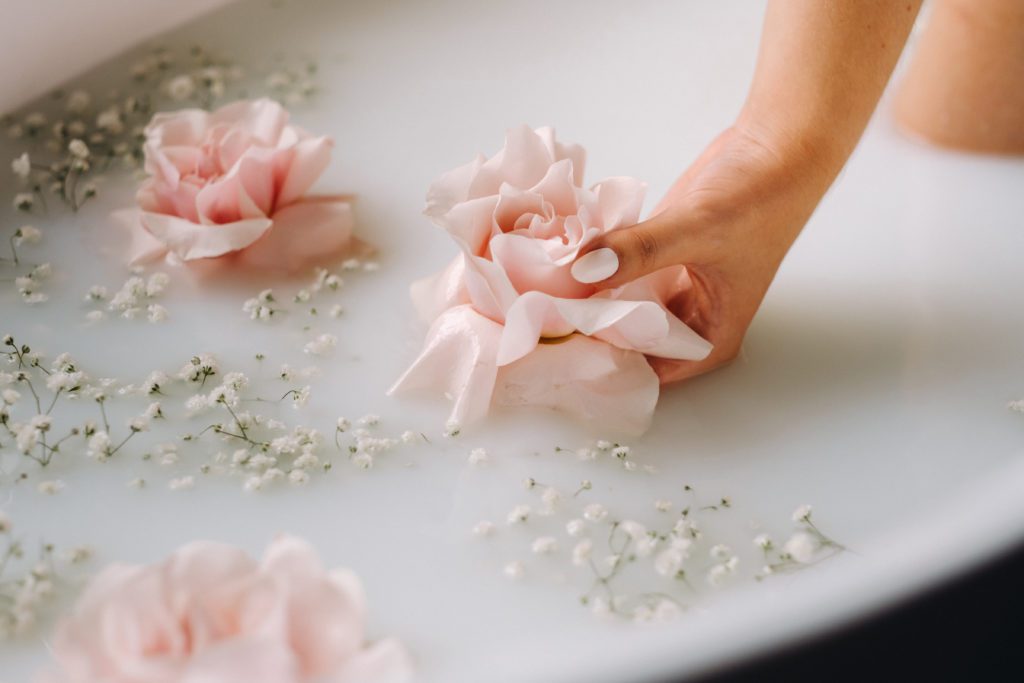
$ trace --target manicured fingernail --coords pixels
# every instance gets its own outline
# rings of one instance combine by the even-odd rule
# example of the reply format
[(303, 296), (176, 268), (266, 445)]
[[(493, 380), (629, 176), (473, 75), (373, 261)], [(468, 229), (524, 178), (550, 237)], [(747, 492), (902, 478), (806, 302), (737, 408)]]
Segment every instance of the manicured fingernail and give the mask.
[(583, 256), (574, 262), (570, 271), (574, 279), (582, 283), (594, 283), (602, 281), (612, 276), (619, 269), (619, 261), (616, 252), (609, 248), (599, 248)]

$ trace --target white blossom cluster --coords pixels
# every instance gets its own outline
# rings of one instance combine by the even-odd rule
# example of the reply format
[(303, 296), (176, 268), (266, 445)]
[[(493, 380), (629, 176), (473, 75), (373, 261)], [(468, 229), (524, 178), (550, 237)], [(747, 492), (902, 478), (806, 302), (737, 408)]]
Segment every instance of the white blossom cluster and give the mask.
[(59, 552), (50, 544), (42, 544), (38, 554), (30, 558), (22, 541), (14, 539), (13, 524), (8, 516), (0, 509), (0, 642), (14, 638), (29, 635), (39, 623), (63, 585), (57, 571), (67, 566), (82, 564), (91, 558), (91, 550), (85, 546), (76, 547), (66, 552)]
[(104, 320), (109, 313), (128, 320), (144, 319), (152, 323), (158, 323), (166, 321), (169, 315), (167, 309), (157, 301), (163, 296), (170, 281), (170, 277), (166, 273), (158, 272), (151, 275), (147, 279), (138, 274), (134, 274), (127, 279), (118, 290), (111, 295), (105, 286), (99, 285), (92, 285), (84, 297), (85, 302), (92, 305), (100, 305), (105, 304), (105, 308), (95, 308), (86, 314), (87, 320), (94, 323)]
[[(703, 505), (691, 485), (681, 487), (682, 500), (655, 499), (648, 510), (630, 518), (615, 513), (608, 505), (592, 499), (593, 483), (586, 479), (568, 493), (528, 477), (523, 484), (532, 497), (509, 508), (501, 524), (484, 519), (472, 526), (472, 535), (484, 539), (511, 533), (516, 543), (523, 542), (525, 556), (511, 560), (502, 568), (505, 577), (515, 580), (527, 577), (534, 568), (538, 575), (549, 574), (559, 561), (569, 563), (570, 584), (586, 587), (579, 600), (597, 615), (612, 615), (642, 622), (670, 620), (699, 600), (706, 591), (717, 589), (743, 577), (742, 564), (756, 565), (761, 557), (765, 566), (755, 574), (751, 569), (745, 576), (760, 580), (769, 574), (799, 569), (841, 552), (845, 548), (822, 533), (812, 522), (810, 506), (800, 506), (792, 515), (798, 529), (778, 550), (767, 534), (754, 537), (754, 561), (742, 561), (729, 545), (716, 541), (707, 531), (706, 516), (724, 514), (734, 505), (727, 496)], [(621, 447), (599, 443), (594, 452), (608, 452)], [(552, 534), (552, 520), (559, 520), (563, 531)], [(472, 452), (469, 463), (480, 464), (480, 453)]]
[[(112, 394), (131, 393), (131, 387), (116, 389), (116, 380), (109, 378), (93, 379), (80, 369), (74, 359), (67, 353), (60, 354), (47, 365), (43, 356), (28, 345), (17, 341), (9, 334), (0, 339), (0, 354), (4, 363), (0, 367), (0, 453), (9, 449), (45, 467), (68, 445), (77, 444), (76, 451), (83, 451), (95, 460), (106, 460), (118, 452), (133, 436), (148, 429), (151, 420), (164, 418), (159, 402), (151, 402), (142, 413), (128, 420), (124, 437), (115, 440), (107, 413), (106, 405)], [(89, 400), (97, 405), (97, 419), (80, 422), (57, 421), (55, 409), (61, 400)], [(41, 493), (54, 494), (65, 488), (62, 481), (42, 481), (37, 488)]]
[[(292, 305), (287, 307), (278, 297), (272, 289), (265, 289), (242, 303), (242, 311), (253, 321), (268, 322), (287, 313), (294, 313), (301, 308), (310, 316), (320, 316), (325, 308), (329, 317), (338, 318), (343, 315), (344, 309), (340, 304), (329, 299), (325, 301), (325, 295), (340, 291), (344, 285), (344, 281), (339, 275), (324, 268), (315, 268), (313, 281), (308, 285), (297, 290), (291, 297)], [(341, 270), (357, 270), (372, 271), (377, 269), (376, 262), (353, 259), (346, 259), (341, 265)], [(310, 344), (316, 346), (316, 339)], [(321, 355), (311, 351), (306, 352)]]
[[(19, 254), (19, 249), (26, 245), (37, 245), (41, 240), (43, 235), (42, 231), (32, 225), (23, 225), (12, 232), (6, 240), (9, 251), (9, 256), (0, 256), (0, 267), (12, 273), (14, 285), (23, 301), (28, 304), (38, 304), (48, 300), (48, 295), (42, 291), (43, 282), (51, 276), (52, 270), (50, 263), (32, 264), (23, 261), (23, 254)], [(15, 160), (15, 167), (19, 160)]]
[(641, 465), (633, 456), (633, 452), (630, 446), (624, 445), (600, 438), (590, 445), (575, 449), (568, 449), (555, 446), (555, 452), (572, 454), (581, 461), (595, 461), (601, 459), (611, 459), (620, 464), (623, 469), (630, 472), (641, 471), (651, 474), (655, 473), (655, 468), (650, 465)]

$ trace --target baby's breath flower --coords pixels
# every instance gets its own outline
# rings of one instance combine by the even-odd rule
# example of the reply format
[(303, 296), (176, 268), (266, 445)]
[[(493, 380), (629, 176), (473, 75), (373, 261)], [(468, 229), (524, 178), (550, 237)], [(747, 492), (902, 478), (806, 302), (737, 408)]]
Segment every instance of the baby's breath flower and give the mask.
[(486, 520), (482, 520), (475, 525), (472, 530), (473, 535), (479, 537), (489, 537), (495, 534), (496, 528), (492, 522)]
[(584, 521), (580, 519), (573, 519), (566, 523), (566, 533), (571, 537), (579, 537), (584, 533), (586, 529)]
[(587, 563), (591, 559), (593, 548), (593, 543), (591, 539), (583, 539), (574, 546), (572, 552), (572, 563), (577, 566), (581, 566)]
[(415, 432), (411, 430), (405, 430), (401, 435), (401, 441), (406, 444), (414, 444), (420, 441), (420, 435)]
[(444, 432), (444, 436), (448, 438), (453, 438), (457, 436), (461, 433), (461, 425), (457, 421), (451, 420), (446, 423)]
[(594, 522), (599, 522), (603, 520), (607, 517), (608, 513), (607, 509), (602, 505), (598, 503), (594, 503), (586, 506), (583, 510), (583, 516), (587, 521)]
[(172, 479), (171, 479), (167, 487), (172, 491), (179, 491), (194, 488), (195, 482), (194, 476), (190, 475)]
[(548, 536), (535, 538), (531, 545), (531, 550), (534, 554), (543, 555), (549, 555), (555, 553), (558, 549), (558, 542), (554, 537)]
[(478, 466), (485, 464), (489, 459), (487, 451), (482, 448), (476, 448), (471, 450), (468, 456), (469, 465)]
[(525, 565), (520, 561), (512, 561), (505, 565), (503, 572), (506, 577), (511, 580), (521, 580), (525, 574)]
[(13, 206), (17, 209), (23, 211), (30, 211), (34, 205), (34, 196), (30, 193), (17, 193), (13, 199)]
[(65, 488), (64, 482), (60, 480), (47, 480), (40, 482), (37, 486), (37, 491), (42, 494), (47, 495), (55, 495)]
[(328, 355), (336, 346), (338, 341), (336, 335), (326, 333), (318, 336), (304, 346), (304, 352), (309, 355), (320, 356)]
[(88, 92), (81, 90), (75, 90), (69, 94), (66, 103), (66, 109), (73, 114), (79, 114), (85, 111), (91, 105), (91, 97)]
[(14, 174), (21, 179), (27, 179), (31, 172), (31, 162), (29, 154), (25, 152), (11, 162), (11, 167)]
[(664, 499), (659, 499), (654, 501), (654, 506), (657, 511), (662, 512), (668, 512), (672, 510), (673, 505), (672, 501)]
[(91, 152), (85, 142), (80, 139), (76, 138), (69, 142), (68, 147), (69, 153), (75, 158), (84, 160), (88, 158)]
[(166, 87), (168, 95), (173, 101), (183, 101), (192, 97), (196, 89), (195, 83), (191, 76), (183, 74), (173, 78), (168, 82)]
[(804, 504), (795, 509), (792, 515), (792, 521), (800, 523), (809, 521), (812, 514), (812, 506), (808, 504)]
[(510, 525), (525, 523), (529, 518), (532, 511), (530, 506), (525, 504), (518, 504), (506, 515), (506, 522)]
[(168, 312), (166, 308), (158, 304), (151, 304), (147, 306), (147, 317), (149, 322), (154, 323), (164, 322), (168, 317)]
[(783, 547), (783, 552), (797, 562), (803, 564), (809, 563), (814, 557), (817, 547), (815, 539), (809, 534), (805, 532), (797, 532), (790, 537), (785, 543)]

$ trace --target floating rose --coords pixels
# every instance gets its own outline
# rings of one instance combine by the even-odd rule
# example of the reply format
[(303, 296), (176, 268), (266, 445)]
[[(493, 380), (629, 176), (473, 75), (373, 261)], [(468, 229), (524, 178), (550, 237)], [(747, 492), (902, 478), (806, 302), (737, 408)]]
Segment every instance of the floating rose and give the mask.
[(369, 645), (365, 642), (363, 593), (357, 578), (347, 571), (326, 571), (308, 544), (287, 536), (273, 541), (260, 564), (237, 548), (203, 541), (184, 546), (162, 564), (143, 566), (114, 565), (106, 569), (89, 584), (72, 614), (60, 624), (52, 646), (57, 668), (43, 680), (55, 683), (400, 683), (412, 679), (408, 656), (398, 643), (387, 639)]
[(638, 222), (645, 189), (644, 183), (625, 177), (608, 178), (589, 189), (582, 188), (584, 149), (556, 142), (552, 129), (532, 130), (525, 126), (509, 130), (504, 149), (490, 159), (481, 157), (440, 177), (429, 189), (425, 213), (452, 235), (462, 251), (444, 272), (413, 285), (411, 296), (424, 319), (432, 323), (423, 352), (392, 389), (393, 393), (416, 389), (439, 389), (454, 398), (452, 421), (470, 422), (486, 414), (492, 404), (544, 406), (562, 410), (622, 431), (641, 432), (647, 428), (658, 397), (659, 382), (646, 357), (698, 360), (709, 354), (711, 346), (668, 310), (666, 303), (691, 286), (686, 270), (681, 266), (664, 269), (613, 291), (602, 291), (574, 279), (569, 270), (580, 249), (599, 235)]
[(351, 244), (352, 217), (350, 203), (342, 197), (307, 194), (329, 164), (333, 142), (329, 137), (316, 137), (289, 123), (288, 111), (270, 99), (234, 102), (210, 113), (196, 108), (156, 114), (145, 130), (145, 169), (149, 176), (136, 195), (140, 210), (129, 218), (133, 231), (132, 259), (136, 263), (171, 254), (184, 261), (231, 256), (242, 263), (264, 268), (291, 270), (340, 254)]

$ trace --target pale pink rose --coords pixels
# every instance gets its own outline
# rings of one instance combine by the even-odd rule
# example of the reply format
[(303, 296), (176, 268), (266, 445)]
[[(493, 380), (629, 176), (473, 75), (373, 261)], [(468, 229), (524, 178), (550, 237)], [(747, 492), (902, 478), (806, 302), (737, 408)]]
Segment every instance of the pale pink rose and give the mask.
[(540, 405), (572, 413), (611, 429), (640, 433), (648, 427), (659, 392), (659, 382), (645, 357), (696, 360), (706, 357), (712, 346), (669, 311), (668, 303), (692, 286), (686, 271), (681, 265), (659, 271), (613, 291), (598, 292), (594, 286), (576, 281), (569, 271), (580, 250), (601, 234), (638, 223), (645, 190), (644, 183), (625, 177), (609, 178), (586, 190), (582, 185), (584, 150), (557, 142), (551, 129), (520, 127), (508, 131), (504, 149), (489, 160), (483, 156), (442, 176), (429, 189), (425, 213), (451, 234), (462, 251), (442, 273), (412, 285), (412, 298), (423, 319), (432, 323), (422, 354), (391, 390), (395, 392), (417, 389), (437, 389), (454, 398), (452, 420), (465, 424), (486, 415), (492, 404)]
[(310, 189), (328, 166), (333, 145), (331, 138), (314, 136), (289, 122), (289, 114), (280, 104), (268, 99), (234, 102), (212, 112), (190, 109), (156, 114), (145, 130), (145, 171), (150, 175), (137, 193), (138, 213), (129, 217), (133, 230), (132, 257), (135, 263), (171, 254), (184, 261), (232, 256), (235, 261), (257, 267), (292, 270), (339, 254), (351, 245), (352, 209), (344, 197), (309, 195)]
[(368, 644), (364, 634), (365, 603), (358, 579), (348, 571), (326, 571), (310, 546), (296, 538), (280, 537), (269, 546), (261, 563), (234, 547), (201, 541), (182, 547), (163, 563), (143, 566), (113, 565), (90, 582), (72, 613), (58, 627), (52, 646), (56, 667), (42, 679), (48, 683), (370, 683), (401, 683), (411, 680), (411, 664), (402, 646), (390, 639)]

